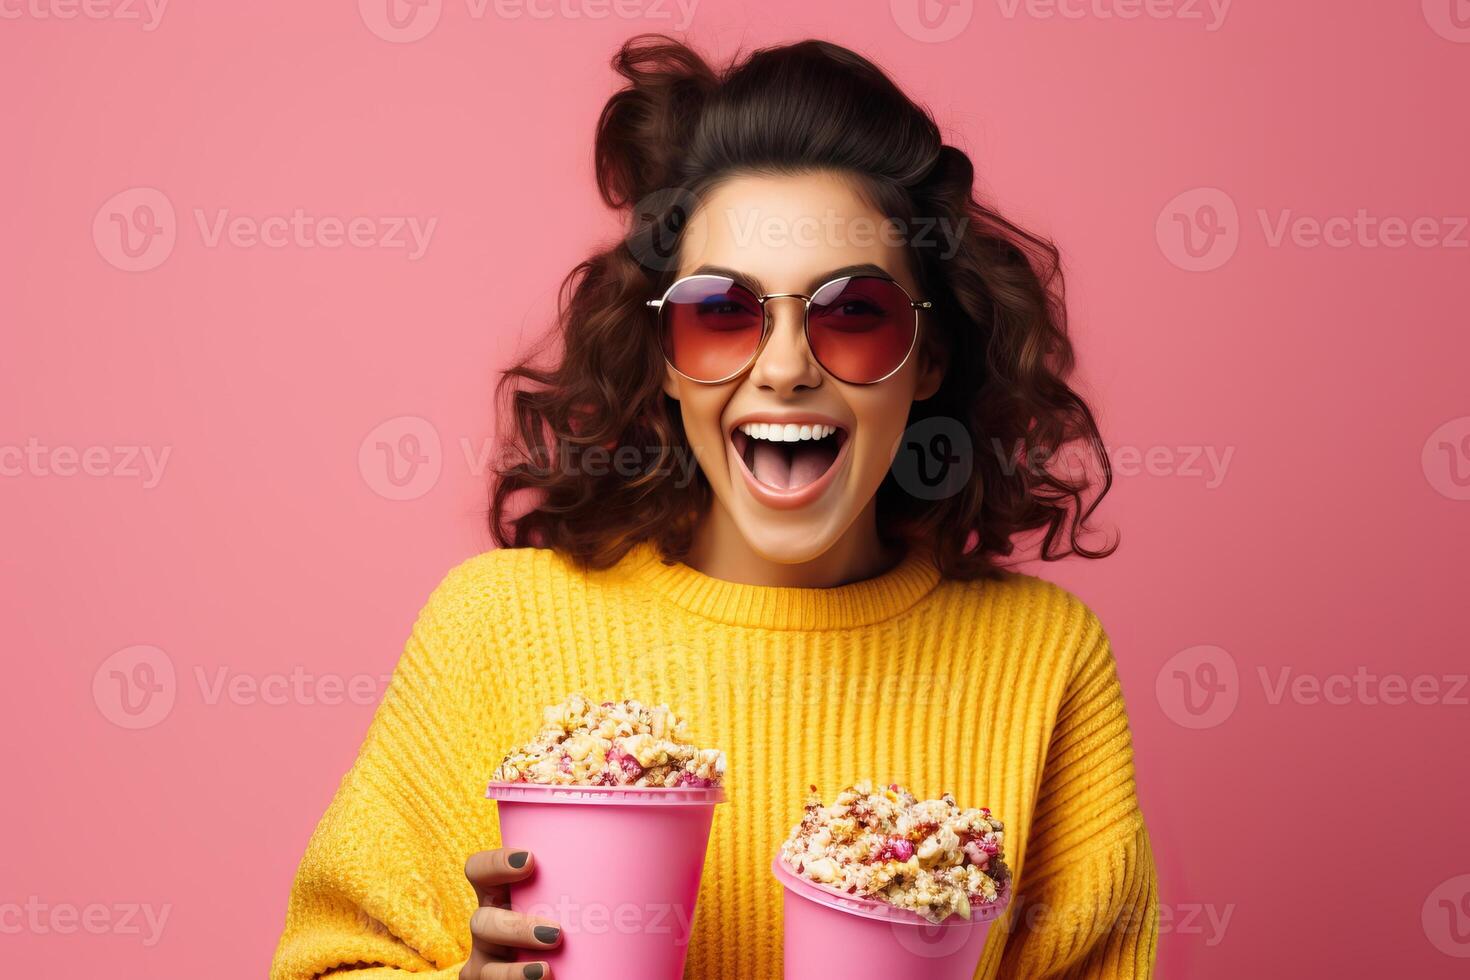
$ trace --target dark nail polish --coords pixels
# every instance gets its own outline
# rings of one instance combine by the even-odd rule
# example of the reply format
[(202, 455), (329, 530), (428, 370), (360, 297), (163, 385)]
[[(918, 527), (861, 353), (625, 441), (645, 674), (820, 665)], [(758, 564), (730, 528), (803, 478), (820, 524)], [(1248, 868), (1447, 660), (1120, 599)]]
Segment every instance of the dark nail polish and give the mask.
[(529, 858), (529, 852), (524, 850), (512, 852), (508, 857), (508, 863), (512, 868), (519, 869), (525, 866)]
[(536, 940), (544, 944), (548, 944), (555, 943), (559, 937), (560, 932), (559, 928), (547, 926), (537, 926), (533, 928), (533, 934)]
[(538, 963), (525, 965), (523, 972), (523, 976), (528, 980), (541, 980), (544, 974), (544, 969), (542, 965)]

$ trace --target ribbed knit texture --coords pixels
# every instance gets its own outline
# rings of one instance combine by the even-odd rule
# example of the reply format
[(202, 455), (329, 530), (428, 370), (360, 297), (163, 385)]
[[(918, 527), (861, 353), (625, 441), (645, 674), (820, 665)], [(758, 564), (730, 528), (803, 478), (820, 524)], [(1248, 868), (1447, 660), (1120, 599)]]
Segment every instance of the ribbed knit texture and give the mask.
[(361, 980), (410, 974), (455, 979), (469, 952), (468, 922), (476, 899), (462, 872), (468, 854), (499, 845), (494, 805), (483, 797), (490, 772), (505, 752), (540, 729), (542, 708), (574, 692), (668, 704), (686, 716), (699, 743), (726, 750), (728, 803), (717, 807), (686, 976), (756, 980), (781, 976), (781, 892), (768, 867), (813, 783), (826, 798), (860, 778), (904, 782), (923, 798), (951, 791), (962, 806), (989, 806), (1006, 824), (1006, 852), (1018, 885), (1011, 914), (993, 929), (977, 977), (1146, 977), (1152, 973), (1157, 935), (1156, 877), (1147, 833), (1136, 800), (1130, 733), (1109, 644), (1096, 618), (1076, 599), (1056, 587), (1023, 575), (966, 584), (942, 579), (929, 559), (915, 553), (879, 578), (831, 589), (743, 586), (713, 579), (681, 564), (665, 565), (644, 545), (607, 572), (583, 573), (547, 549), (501, 550), (472, 558), (450, 573), (425, 606), (358, 756), (308, 845), (295, 882), (272, 978), (303, 980), (342, 970)]

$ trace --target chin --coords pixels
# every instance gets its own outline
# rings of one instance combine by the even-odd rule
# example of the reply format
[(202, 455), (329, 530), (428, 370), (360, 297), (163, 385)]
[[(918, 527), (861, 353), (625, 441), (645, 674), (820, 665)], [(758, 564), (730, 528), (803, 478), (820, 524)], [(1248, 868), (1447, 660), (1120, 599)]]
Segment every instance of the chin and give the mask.
[(763, 559), (777, 564), (788, 565), (799, 565), (816, 560), (829, 551), (840, 537), (839, 533), (823, 528), (819, 529), (795, 527), (788, 529), (775, 529), (766, 524), (750, 528), (745, 521), (737, 521), (742, 535), (752, 550)]
[(765, 560), (778, 564), (803, 564), (824, 556), (842, 537), (842, 530), (849, 524), (835, 513), (773, 514), (761, 508), (746, 506), (734, 515), (736, 528), (751, 550)]

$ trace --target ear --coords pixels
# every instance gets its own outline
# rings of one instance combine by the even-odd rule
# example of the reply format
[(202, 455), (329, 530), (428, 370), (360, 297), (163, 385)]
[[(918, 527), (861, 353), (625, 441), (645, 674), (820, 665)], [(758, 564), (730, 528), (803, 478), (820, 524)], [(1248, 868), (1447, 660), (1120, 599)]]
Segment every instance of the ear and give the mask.
[(663, 392), (675, 400), (679, 400), (679, 380), (672, 367), (666, 363), (664, 367), (664, 375), (662, 383)]
[(944, 377), (946, 366), (943, 359), (927, 352), (922, 352), (920, 360), (920, 364), (914, 396), (914, 401), (922, 401), (932, 397), (937, 393)]

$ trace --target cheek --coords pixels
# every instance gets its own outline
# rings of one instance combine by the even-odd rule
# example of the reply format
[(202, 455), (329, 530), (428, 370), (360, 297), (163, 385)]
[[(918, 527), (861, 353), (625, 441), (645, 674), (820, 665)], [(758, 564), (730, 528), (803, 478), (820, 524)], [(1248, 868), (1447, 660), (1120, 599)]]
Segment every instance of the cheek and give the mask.
[(724, 392), (705, 386), (699, 386), (685, 383), (679, 397), (679, 404), (686, 437), (691, 445), (702, 454), (707, 450), (723, 449), (722, 414), (728, 399)]
[(865, 464), (885, 469), (892, 460), (906, 427), (913, 402), (908, 386), (904, 385), (891, 392), (871, 391), (863, 393), (869, 396), (852, 404), (863, 448)]

